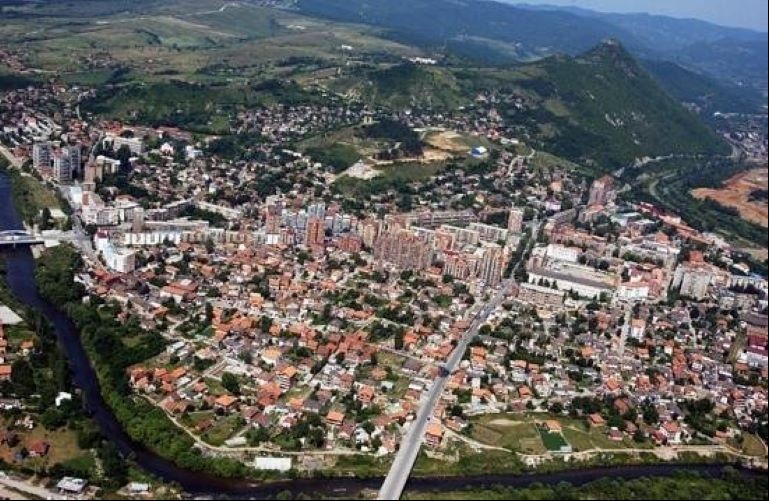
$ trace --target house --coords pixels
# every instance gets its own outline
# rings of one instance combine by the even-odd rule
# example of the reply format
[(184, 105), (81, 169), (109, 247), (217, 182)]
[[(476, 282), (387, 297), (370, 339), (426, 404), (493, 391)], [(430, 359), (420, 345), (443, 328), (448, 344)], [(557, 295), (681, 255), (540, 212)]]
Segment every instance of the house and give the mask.
[(71, 477), (63, 477), (57, 484), (56, 486), (60, 494), (65, 495), (69, 494), (80, 495), (84, 490), (87, 485), (87, 481), (83, 479), (79, 478)]
[(662, 426), (659, 431), (670, 444), (680, 444), (682, 440), (682, 433), (679, 424), (675, 421), (666, 421)]
[(49, 453), (50, 449), (50, 444), (44, 441), (36, 441), (31, 444), (27, 449), (30, 457), (45, 457)]
[(288, 391), (291, 387), (298, 371), (297, 368), (291, 365), (287, 365), (289, 366), (284, 367), (277, 371), (277, 381), (280, 387), (284, 391)]
[(591, 428), (604, 426), (606, 423), (605, 419), (599, 414), (595, 413), (588, 416), (588, 422)]
[(438, 422), (432, 422), (427, 428), (425, 435), (425, 442), (428, 447), (434, 448), (438, 448), (442, 442), (444, 431), (443, 426)]
[(214, 404), (215, 408), (222, 409), (226, 411), (232, 410), (236, 405), (238, 401), (237, 397), (230, 395), (222, 395), (215, 400)]
[(0, 381), (6, 381), (10, 380), (12, 373), (12, 369), (11, 365), (7, 364), (2, 364), (4, 365), (0, 365)]
[(331, 426), (340, 426), (344, 421), (344, 413), (336, 410), (332, 410), (327, 414), (326, 418), (326, 422)]

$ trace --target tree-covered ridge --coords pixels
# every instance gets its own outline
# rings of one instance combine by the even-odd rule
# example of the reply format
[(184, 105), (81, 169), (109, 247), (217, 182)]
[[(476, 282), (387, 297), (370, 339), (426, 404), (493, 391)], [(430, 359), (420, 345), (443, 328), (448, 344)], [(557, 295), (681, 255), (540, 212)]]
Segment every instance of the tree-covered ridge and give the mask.
[(391, 67), (368, 72), (360, 77), (365, 81), (361, 93), (363, 98), (370, 103), (398, 108), (405, 108), (413, 106), (425, 106), (433, 108), (453, 108), (469, 102), (468, 97), (462, 92), (453, 74), (440, 68), (434, 68), (408, 63), (402, 63)]
[(618, 42), (609, 41), (576, 58), (554, 57), (527, 65), (525, 76), (518, 83), (537, 96), (542, 107), (528, 119), (532, 127), (549, 123), (552, 138), (542, 133), (539, 137), (548, 143), (554, 153), (574, 161), (595, 164), (607, 170), (625, 166), (639, 158), (680, 154), (697, 155), (728, 154), (729, 148), (693, 113), (687, 110), (665, 92), (657, 83), (625, 50)]
[(130, 85), (117, 89), (105, 87), (92, 98), (83, 103), (83, 110), (107, 118), (154, 126), (173, 126), (208, 133), (230, 133), (230, 124), (238, 110), (279, 103), (285, 105), (306, 104), (317, 100), (318, 96), (306, 91), (294, 82), (269, 80), (253, 84), (194, 84), (179, 80), (165, 83)]

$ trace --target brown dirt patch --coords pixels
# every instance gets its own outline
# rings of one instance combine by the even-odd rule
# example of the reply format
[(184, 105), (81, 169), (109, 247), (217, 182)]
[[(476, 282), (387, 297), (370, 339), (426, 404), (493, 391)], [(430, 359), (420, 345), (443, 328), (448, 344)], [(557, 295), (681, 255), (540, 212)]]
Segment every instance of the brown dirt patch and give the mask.
[(769, 179), (767, 167), (763, 167), (740, 173), (726, 181), (721, 189), (699, 188), (692, 191), (692, 195), (698, 199), (709, 198), (723, 205), (737, 209), (742, 218), (765, 227), (769, 227), (769, 207), (766, 202), (749, 200), (751, 192), (755, 190), (766, 190), (769, 185)]

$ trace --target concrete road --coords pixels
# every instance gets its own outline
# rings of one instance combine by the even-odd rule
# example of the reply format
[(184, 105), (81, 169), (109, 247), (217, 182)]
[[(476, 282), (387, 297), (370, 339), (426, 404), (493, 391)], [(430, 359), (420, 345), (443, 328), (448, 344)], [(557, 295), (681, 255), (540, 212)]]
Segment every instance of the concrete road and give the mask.
[[(12, 499), (54, 499), (55, 493), (46, 489), (32, 485), (30, 482), (17, 479), (9, 476), (4, 472), (0, 472), (0, 487), (4, 487), (4, 490), (0, 492), (10, 493), (9, 497)], [(25, 497), (18, 494), (21, 493), (32, 496), (30, 497)], [(8, 488), (12, 489), (17, 492), (8, 491)]]

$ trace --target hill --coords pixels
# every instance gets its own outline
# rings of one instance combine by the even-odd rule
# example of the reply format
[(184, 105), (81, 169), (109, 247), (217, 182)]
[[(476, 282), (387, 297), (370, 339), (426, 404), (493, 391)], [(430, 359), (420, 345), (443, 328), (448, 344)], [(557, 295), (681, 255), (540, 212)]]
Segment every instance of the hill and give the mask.
[(641, 67), (617, 41), (608, 41), (576, 58), (554, 57), (524, 66), (524, 75), (536, 75), (522, 79), (517, 83), (537, 96), (542, 106), (536, 114), (529, 117), (530, 125), (549, 132), (540, 134), (540, 140), (547, 141), (550, 151), (560, 156), (598, 166), (604, 169), (613, 169), (627, 165), (637, 158), (662, 156), (673, 154), (728, 154), (728, 148), (695, 114), (687, 110), (663, 90), (654, 78)]
[(763, 39), (748, 41), (730, 38), (709, 42), (703, 42), (691, 45), (672, 58), (674, 60), (718, 78), (761, 90), (766, 92), (767, 86), (767, 72), (769, 72), (769, 44), (765, 34)]
[[(428, 67), (404, 63), (380, 70), (366, 70), (354, 87), (365, 100), (397, 109), (411, 107), (450, 108), (471, 104), (478, 92), (493, 89), (523, 97), (527, 105), (522, 109), (503, 100), (497, 107), (509, 124), (523, 126), (537, 147), (573, 161), (594, 166), (603, 171), (611, 171), (630, 164), (637, 158), (673, 155), (699, 155), (728, 154), (729, 149), (703, 122), (697, 114), (686, 109), (679, 101), (699, 101), (715, 105), (730, 99), (721, 86), (675, 65), (662, 68), (653, 66), (659, 76), (652, 76), (617, 41), (607, 41), (576, 57), (556, 56), (511, 67), (470, 67), (466, 66)], [(671, 88), (680, 85), (679, 92), (669, 93), (659, 85), (664, 79)], [(690, 95), (688, 89), (697, 87)]]
[(456, 79), (452, 73), (443, 68), (421, 66), (407, 62), (390, 67), (366, 72), (363, 76), (364, 83), (360, 89), (361, 97), (367, 102), (397, 108), (405, 108), (416, 105), (432, 108), (453, 108), (468, 101), (458, 87)]

